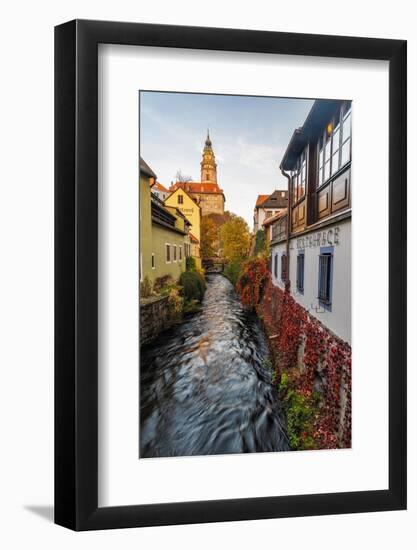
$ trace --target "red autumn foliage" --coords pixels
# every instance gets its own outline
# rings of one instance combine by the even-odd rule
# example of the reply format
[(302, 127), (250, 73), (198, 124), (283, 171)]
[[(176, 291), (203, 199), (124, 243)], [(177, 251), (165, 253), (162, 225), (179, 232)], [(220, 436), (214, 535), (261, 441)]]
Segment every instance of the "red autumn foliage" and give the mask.
[(257, 257), (249, 260), (243, 264), (242, 273), (236, 285), (236, 290), (240, 297), (241, 301), (245, 306), (253, 308), (258, 305), (262, 297), (263, 291), (270, 279), (270, 274), (268, 268), (268, 264), (266, 260), (262, 258)]
[(266, 332), (269, 337), (271, 354), (278, 381), (285, 372), (292, 389), (305, 397), (311, 396), (316, 388), (317, 382), (320, 381), (320, 404), (314, 420), (312, 436), (314, 440), (315, 448), (321, 449), (338, 448), (347, 448), (351, 446), (351, 347), (328, 330), (293, 299), (288, 291), (284, 291), (274, 286), (268, 277), (262, 298), (257, 304), (258, 315), (263, 321)]

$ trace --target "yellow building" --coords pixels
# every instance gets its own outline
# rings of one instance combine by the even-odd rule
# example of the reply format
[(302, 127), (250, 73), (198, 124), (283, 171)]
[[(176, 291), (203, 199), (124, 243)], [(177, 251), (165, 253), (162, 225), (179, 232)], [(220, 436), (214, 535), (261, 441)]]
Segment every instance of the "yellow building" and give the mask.
[(152, 283), (158, 278), (170, 275), (177, 280), (186, 267), (186, 255), (190, 253), (190, 237), (189, 233), (191, 224), (183, 214), (175, 207), (168, 207), (155, 195), (151, 193), (151, 182), (156, 180), (156, 175), (143, 159), (140, 159), (140, 279), (142, 283), (147, 276)]
[(168, 207), (156, 197), (152, 195), (151, 200), (152, 224), (152, 240), (151, 271), (150, 278), (153, 282), (158, 278), (171, 275), (176, 282), (181, 274), (186, 268), (186, 257), (190, 248), (190, 240), (189, 229), (191, 224), (179, 210), (174, 207)]
[(152, 271), (152, 227), (151, 204), (151, 189), (150, 184), (156, 180), (156, 175), (143, 159), (140, 157), (140, 179), (139, 183), (140, 237), (139, 251), (140, 255), (140, 281), (142, 282), (147, 274), (151, 279)]
[(178, 188), (172, 192), (169, 197), (165, 199), (165, 206), (170, 207), (177, 208), (186, 218), (191, 223), (190, 234), (191, 243), (192, 245), (190, 254), (194, 257), (197, 267), (201, 267), (200, 243), (201, 235), (201, 208), (193, 198), (182, 188)]
[(201, 208), (197, 203), (184, 189), (178, 188), (169, 195), (164, 201), (166, 206), (177, 208), (189, 221), (192, 226), (191, 231), (196, 238), (200, 241), (201, 233)]

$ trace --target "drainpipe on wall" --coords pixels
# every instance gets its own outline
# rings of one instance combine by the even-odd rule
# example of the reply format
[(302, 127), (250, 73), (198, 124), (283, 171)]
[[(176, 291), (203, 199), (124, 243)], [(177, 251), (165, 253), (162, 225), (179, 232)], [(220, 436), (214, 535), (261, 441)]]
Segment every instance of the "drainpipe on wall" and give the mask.
[(291, 220), (292, 214), (291, 209), (292, 199), (291, 176), (284, 171), (281, 164), (280, 169), (282, 175), (287, 179), (288, 183), (288, 193), (287, 216), (287, 221), (286, 244), (286, 259), (287, 263), (286, 270), (286, 276), (285, 287), (286, 291), (290, 291), (290, 280), (289, 276), (290, 268), (290, 247), (289, 247), (291, 227)]

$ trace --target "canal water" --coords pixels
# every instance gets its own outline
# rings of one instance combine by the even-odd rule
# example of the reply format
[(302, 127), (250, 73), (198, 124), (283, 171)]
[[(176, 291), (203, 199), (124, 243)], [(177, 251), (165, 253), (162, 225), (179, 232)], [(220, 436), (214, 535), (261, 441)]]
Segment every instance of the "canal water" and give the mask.
[(267, 366), (268, 352), (265, 337), (256, 316), (242, 307), (231, 283), (223, 275), (207, 275), (208, 285), (201, 312), (191, 316), (182, 323), (163, 333), (154, 343), (142, 348), (140, 362), (140, 457), (156, 457), (280, 451), (289, 449), (285, 432), (280, 402), (271, 381), (271, 373)]

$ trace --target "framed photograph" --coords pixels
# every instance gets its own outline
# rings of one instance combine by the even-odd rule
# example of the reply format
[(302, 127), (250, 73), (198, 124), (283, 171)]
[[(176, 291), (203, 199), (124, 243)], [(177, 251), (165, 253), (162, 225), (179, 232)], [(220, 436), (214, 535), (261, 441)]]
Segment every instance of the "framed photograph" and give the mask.
[(394, 40), (76, 20), (55, 28), (55, 522), (75, 530), (86, 530), (406, 509), (406, 41)]

